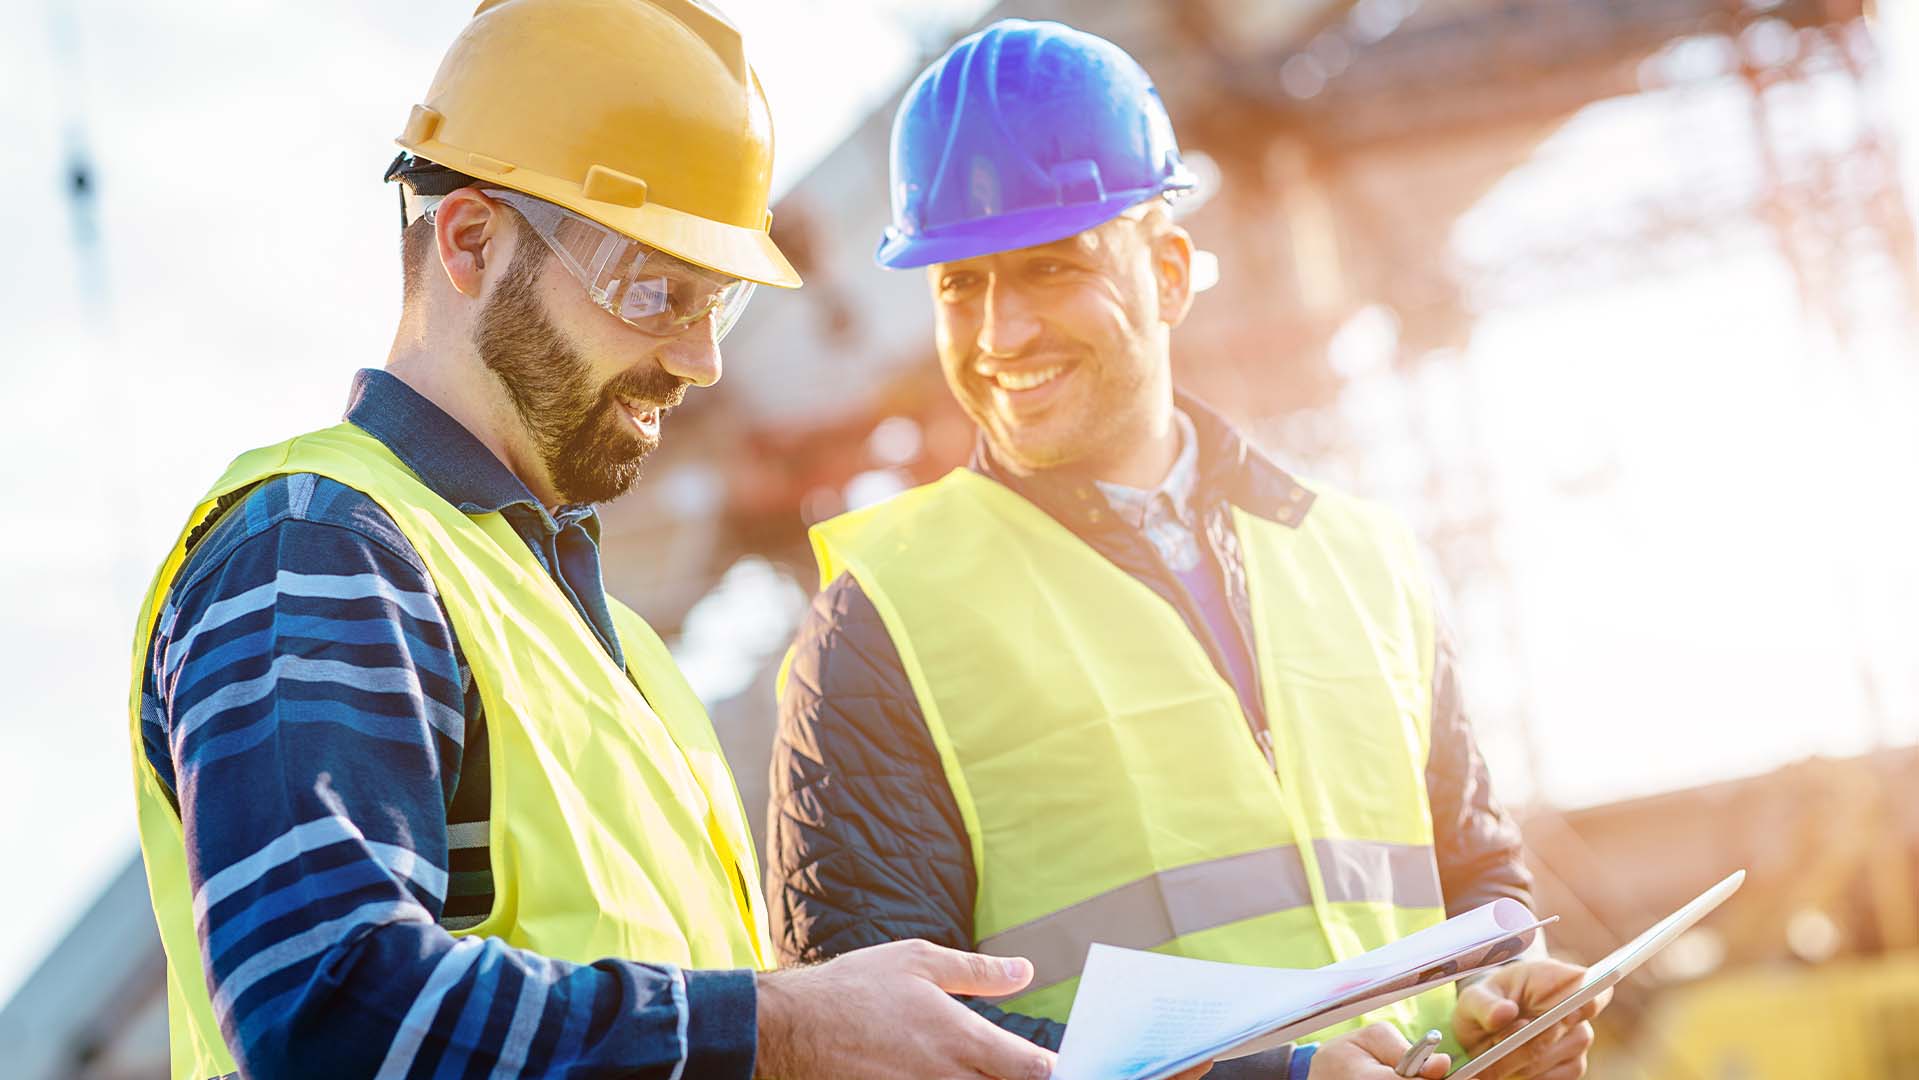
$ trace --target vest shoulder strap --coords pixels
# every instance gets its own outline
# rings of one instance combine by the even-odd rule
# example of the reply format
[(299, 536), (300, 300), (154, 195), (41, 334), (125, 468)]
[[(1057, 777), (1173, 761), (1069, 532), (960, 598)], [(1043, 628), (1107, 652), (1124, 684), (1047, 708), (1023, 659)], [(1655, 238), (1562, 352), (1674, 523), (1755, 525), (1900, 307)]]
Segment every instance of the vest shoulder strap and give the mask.
[(870, 563), (915, 557), (907, 541), (937, 534), (948, 524), (962, 524), (972, 530), (983, 516), (1025, 529), (1071, 533), (1040, 509), (997, 482), (966, 468), (956, 468), (937, 480), (905, 491), (873, 506), (839, 515), (812, 527), (808, 532), (821, 573), (822, 589), (848, 568), (845, 561), (848, 555)]

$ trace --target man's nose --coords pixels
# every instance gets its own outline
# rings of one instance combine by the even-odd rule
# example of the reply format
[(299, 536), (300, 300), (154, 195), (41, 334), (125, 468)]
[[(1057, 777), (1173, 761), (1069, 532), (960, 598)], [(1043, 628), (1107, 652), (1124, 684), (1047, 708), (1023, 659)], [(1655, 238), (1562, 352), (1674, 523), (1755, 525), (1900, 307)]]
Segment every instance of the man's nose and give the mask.
[(696, 386), (707, 387), (719, 381), (722, 373), (722, 359), (718, 343), (715, 321), (710, 315), (675, 337), (660, 357), (660, 366), (668, 373)]
[(983, 315), (977, 338), (978, 347), (987, 356), (1011, 356), (1019, 353), (1038, 335), (1041, 324), (1020, 290), (1007, 284), (1003, 279), (996, 277), (987, 286)]

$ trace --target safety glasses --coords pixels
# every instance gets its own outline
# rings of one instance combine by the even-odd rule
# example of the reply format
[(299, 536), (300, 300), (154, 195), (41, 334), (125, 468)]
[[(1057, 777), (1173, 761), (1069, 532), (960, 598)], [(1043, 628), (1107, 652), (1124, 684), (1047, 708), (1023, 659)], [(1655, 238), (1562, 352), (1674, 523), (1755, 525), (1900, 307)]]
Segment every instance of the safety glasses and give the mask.
[(661, 337), (674, 336), (710, 317), (715, 340), (723, 339), (738, 320), (752, 294), (753, 283), (698, 266), (633, 239), (557, 205), (513, 190), (482, 188), (484, 194), (510, 206), (522, 216), (600, 307), (642, 333)]

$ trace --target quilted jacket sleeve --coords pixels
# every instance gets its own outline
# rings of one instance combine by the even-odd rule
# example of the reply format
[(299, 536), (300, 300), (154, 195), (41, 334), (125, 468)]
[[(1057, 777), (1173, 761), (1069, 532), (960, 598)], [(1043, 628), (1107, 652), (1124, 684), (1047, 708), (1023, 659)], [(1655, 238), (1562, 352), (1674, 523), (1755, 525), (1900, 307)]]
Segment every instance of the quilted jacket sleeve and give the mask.
[[(771, 766), (766, 888), (776, 949), (784, 963), (818, 962), (854, 949), (905, 938), (921, 938), (953, 948), (970, 949), (976, 881), (969, 840), (943, 769), (890, 636), (869, 599), (851, 577), (843, 575), (817, 596), (798, 634), (781, 697), (779, 723)], [(1064, 1025), (967, 1002), (999, 1026), (1050, 1048), (1057, 1048)]]
[(1460, 688), (1452, 635), (1443, 622), (1439, 625), (1433, 692), (1431, 746), (1427, 769), (1428, 796), (1434, 822), (1436, 853), (1448, 915), (1456, 915), (1501, 898), (1510, 898), (1531, 906), (1533, 879), (1523, 860), (1523, 838), (1519, 827), (1493, 794), (1487, 766), (1474, 738)]

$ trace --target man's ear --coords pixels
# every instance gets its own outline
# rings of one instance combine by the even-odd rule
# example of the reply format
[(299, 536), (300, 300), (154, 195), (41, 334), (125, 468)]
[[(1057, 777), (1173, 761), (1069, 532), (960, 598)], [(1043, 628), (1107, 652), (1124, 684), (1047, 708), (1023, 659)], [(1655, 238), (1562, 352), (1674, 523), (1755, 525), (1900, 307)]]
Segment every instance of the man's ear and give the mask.
[(435, 209), (434, 232), (439, 261), (450, 283), (462, 295), (476, 300), (483, 294), (489, 265), (504, 267), (508, 232), (505, 208), (471, 186), (447, 194)]
[(1194, 298), (1192, 272), (1194, 246), (1189, 233), (1181, 227), (1169, 222), (1163, 226), (1151, 240), (1152, 261), (1158, 288), (1159, 318), (1169, 329), (1179, 326), (1190, 310)]

